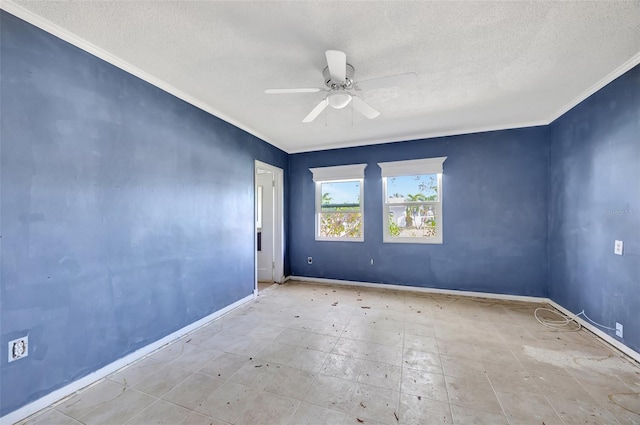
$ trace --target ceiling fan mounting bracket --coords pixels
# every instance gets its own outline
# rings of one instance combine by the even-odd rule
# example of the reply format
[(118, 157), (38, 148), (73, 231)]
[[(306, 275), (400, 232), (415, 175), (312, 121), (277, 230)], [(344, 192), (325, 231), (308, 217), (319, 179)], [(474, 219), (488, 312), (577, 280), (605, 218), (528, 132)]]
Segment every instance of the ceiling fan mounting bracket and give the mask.
[(346, 66), (346, 78), (344, 82), (337, 82), (332, 80), (328, 67), (325, 67), (323, 71), (322, 71), (325, 83), (328, 88), (333, 90), (338, 89), (349, 89), (353, 87), (353, 77), (355, 70), (353, 66), (347, 63)]

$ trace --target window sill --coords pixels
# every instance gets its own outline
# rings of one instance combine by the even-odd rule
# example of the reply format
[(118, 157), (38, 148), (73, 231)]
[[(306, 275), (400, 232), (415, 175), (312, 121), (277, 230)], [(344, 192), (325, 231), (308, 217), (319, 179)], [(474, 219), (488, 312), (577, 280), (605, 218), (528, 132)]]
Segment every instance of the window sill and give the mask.
[(364, 242), (364, 238), (320, 238), (316, 237), (315, 239), (316, 241), (327, 242)]
[(422, 244), (439, 245), (443, 244), (443, 240), (435, 238), (426, 240), (419, 240), (408, 238), (383, 238), (383, 243), (388, 243), (411, 244)]

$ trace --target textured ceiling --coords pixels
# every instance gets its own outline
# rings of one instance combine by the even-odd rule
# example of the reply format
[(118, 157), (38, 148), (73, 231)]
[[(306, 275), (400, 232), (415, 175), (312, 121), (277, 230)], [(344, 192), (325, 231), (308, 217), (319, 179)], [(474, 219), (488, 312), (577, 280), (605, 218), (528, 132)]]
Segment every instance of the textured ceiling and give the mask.
[[(175, 94), (289, 152), (297, 152), (548, 123), (608, 80), (640, 61), (640, 2), (299, 2), (181, 2), (91, 1), (67, 2), (18, 0), (4, 3), (3, 8), (86, 48)], [(329, 49), (343, 50), (355, 70), (354, 81), (413, 71), (418, 74), (417, 85), (411, 89), (388, 88), (364, 92), (363, 99), (381, 112), (380, 117), (370, 121), (348, 107), (339, 111), (329, 108), (312, 124), (302, 124), (302, 119), (324, 97), (324, 93), (265, 95), (265, 88), (323, 87), (322, 69), (326, 66), (324, 51)]]

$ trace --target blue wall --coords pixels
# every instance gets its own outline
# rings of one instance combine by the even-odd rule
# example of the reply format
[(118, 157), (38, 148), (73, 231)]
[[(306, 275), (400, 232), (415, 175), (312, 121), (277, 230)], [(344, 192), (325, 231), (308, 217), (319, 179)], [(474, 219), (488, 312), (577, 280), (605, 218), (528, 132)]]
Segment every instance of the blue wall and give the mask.
[[(253, 164), (254, 158), (287, 169), (287, 154), (210, 115), (2, 11), (1, 16), (1, 240), (1, 416), (252, 293), (254, 283)], [(29, 334), (30, 357), (8, 364), (6, 352), (7, 341)]]
[[(546, 296), (547, 272), (548, 128), (539, 127), (325, 151), (290, 155), (290, 183), (289, 258), (292, 275), (497, 293), (539, 296)], [(382, 194), (380, 162), (446, 156), (443, 178), (443, 227), (444, 245), (382, 243)], [(314, 241), (314, 185), (309, 168), (366, 162), (364, 209), (365, 213), (364, 242)], [(307, 265), (307, 256), (313, 256), (313, 265)]]
[[(4, 12), (0, 12), (0, 64), (1, 100), (0, 347), (6, 347), (8, 340), (29, 334), (30, 357), (10, 364), (0, 355), (0, 416), (11, 411), (252, 293), (254, 276), (253, 193), (253, 159), (258, 159), (285, 169), (286, 274), (462, 290), (550, 297), (575, 312), (585, 309), (590, 317), (611, 327), (617, 321), (625, 324), (625, 345), (640, 351), (640, 156), (640, 67), (630, 71), (547, 127), (530, 128), (291, 155), (285, 153), (228, 124)], [(382, 244), (382, 189), (378, 162), (447, 155), (443, 180), (444, 245)], [(308, 168), (365, 162), (365, 243), (321, 242), (314, 241), (314, 188)], [(625, 240), (625, 256), (613, 256), (613, 239)]]
[[(551, 124), (550, 163), (550, 195), (549, 214), (550, 270), (549, 293), (552, 299), (575, 313), (584, 310), (590, 318), (608, 327), (615, 328), (616, 321), (624, 324), (624, 344), (640, 352), (640, 65), (617, 79)], [(615, 239), (624, 241), (624, 256), (613, 255)], [(605, 331), (615, 338), (615, 331)]]

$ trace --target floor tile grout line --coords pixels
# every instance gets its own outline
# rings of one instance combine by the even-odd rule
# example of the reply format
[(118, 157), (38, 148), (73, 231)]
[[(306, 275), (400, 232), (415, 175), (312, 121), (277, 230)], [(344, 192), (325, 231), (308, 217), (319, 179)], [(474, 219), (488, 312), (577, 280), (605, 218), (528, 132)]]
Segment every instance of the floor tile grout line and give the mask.
[[(170, 400), (164, 399), (165, 398), (161, 398), (157, 400), (161, 400), (165, 402), (190, 411), (204, 416), (209, 416), (199, 412), (197, 412), (193, 409), (183, 406)], [(211, 394), (213, 394), (214, 390)]]
[(52, 411), (50, 410), (56, 410), (51, 407), (52, 406), (48, 406), (22, 419), (15, 424), (13, 425), (24, 425), (33, 420), (37, 420), (38, 417), (42, 416), (48, 412)]
[[(127, 391), (133, 391), (154, 399), (149, 405), (145, 407), (142, 411), (147, 409), (150, 405), (158, 401), (159, 399), (158, 397), (148, 394), (130, 387), (120, 384), (124, 387), (124, 391), (120, 392), (117, 396), (111, 399), (104, 402), (98, 404), (83, 416), (83, 418), (87, 418), (97, 409), (101, 406), (114, 400), (120, 397)], [(139, 413), (139, 412), (128, 418), (127, 422)], [(84, 420), (78, 419), (79, 422), (85, 424)]]
[(65, 417), (71, 420), (75, 423), (81, 424), (84, 425), (84, 422), (71, 416), (59, 411), (52, 406), (47, 409), (44, 409), (36, 414), (30, 416), (26, 418), (19, 422), (18, 421), (18, 425), (26, 423), (32, 419), (36, 419), (37, 417), (42, 416), (47, 413), (52, 411)]
[[(494, 386), (486, 370), (484, 372), (485, 376), (491, 387), (495, 398), (497, 400), (503, 415), (505, 418), (508, 424), (512, 424), (508, 416), (507, 415), (502, 403), (499, 398)], [(484, 365), (483, 368), (484, 370)]]
[[(451, 399), (449, 392), (449, 386), (447, 383), (446, 375), (445, 374), (444, 367), (442, 363), (442, 355), (439, 341), (441, 340), (437, 338), (437, 331), (434, 324), (434, 333), (436, 333), (435, 340), (436, 338), (436, 345), (438, 349), (438, 353), (440, 360), (440, 365), (442, 370), (442, 374), (445, 388), (449, 410), (452, 422), (455, 423), (455, 419), (452, 406)], [(475, 346), (474, 348), (474, 354), (475, 352)]]
[[(97, 404), (91, 408), (88, 412), (87, 412), (81, 417), (84, 418), (89, 417), (92, 413), (100, 407), (112, 401), (117, 399), (123, 395), (127, 391), (132, 391), (137, 392), (146, 396), (154, 398), (156, 400), (158, 400), (158, 397), (142, 392), (131, 387), (114, 381), (109, 381), (115, 384), (122, 386), (123, 390), (121, 391), (115, 396), (107, 400)], [(84, 421), (80, 418), (75, 418), (71, 417), (75, 420), (84, 424)], [(65, 415), (70, 416), (60, 411), (54, 407), (51, 408)]]
[(559, 419), (562, 424), (565, 425), (566, 425), (566, 423), (555, 407), (551, 402), (546, 394), (542, 394), (544, 398), (551, 407), (554, 412)]
[(56, 401), (49, 406), (48, 407), (55, 409), (56, 407), (75, 396), (87, 391), (93, 387), (108, 380), (111, 382), (108, 378), (110, 375), (100, 379), (93, 383), (74, 392), (65, 397), (62, 398)]
[(403, 329), (402, 344), (400, 356), (400, 378), (399, 393), (397, 405), (397, 417), (399, 423), (399, 418), (403, 417), (403, 413), (401, 410), (402, 395), (403, 395), (402, 387), (404, 378), (404, 363), (405, 349), (406, 329), (407, 325), (406, 314), (403, 321)]
[[(197, 373), (205, 376), (223, 381), (223, 383), (211, 392), (207, 398), (214, 394), (224, 383), (231, 383), (235, 384), (244, 385), (230, 380), (229, 379), (233, 374), (228, 378), (223, 378), (219, 376), (215, 376), (199, 371), (217, 359), (220, 355), (226, 352), (222, 352), (221, 354), (216, 356), (209, 362), (196, 371), (190, 371), (192, 372), (190, 376), (192, 376)], [(196, 414), (204, 416), (225, 423), (229, 423), (221, 419), (211, 416), (187, 407), (181, 405), (169, 400), (162, 398), (189, 378), (189, 376), (179, 383), (175, 385), (161, 397), (158, 398), (158, 399), (181, 408), (186, 409)], [(235, 354), (233, 353), (227, 353), (230, 354)]]
[(329, 410), (335, 412), (341, 413), (346, 415), (351, 413), (346, 411), (341, 410), (333, 409), (320, 404), (315, 403), (312, 401), (303, 400), (303, 402), (304, 402), (313, 406), (319, 407), (323, 409)]
[[(606, 411), (619, 423), (613, 414), (604, 406), (596, 399), (580, 380), (578, 379), (569, 372), (568, 372), (566, 368), (563, 368), (571, 378), (573, 378), (584, 391), (597, 403), (599, 407)], [(618, 377), (615, 378), (619, 379)]]
[[(529, 375), (534, 379), (534, 383), (535, 387), (544, 398), (552, 409), (557, 417), (563, 425), (566, 425), (565, 422), (547, 397), (546, 395), (535, 380), (535, 377), (531, 370), (524, 365), (518, 356), (514, 354), (510, 348), (512, 354), (527, 373)], [(566, 371), (563, 367), (562, 369), (566, 372)]]
[[(155, 404), (161, 401), (165, 401), (163, 399), (158, 398), (141, 410), (137, 412), (123, 423), (123, 425), (132, 425), (136, 424), (131, 422), (131, 421), (141, 414), (149, 409)], [(186, 408), (179, 406), (180, 407), (184, 409)], [(187, 409), (185, 409), (189, 411), (191, 410)]]
[[(323, 375), (322, 371), (329, 360), (329, 355), (334, 354), (333, 350), (334, 352), (335, 347), (340, 339), (344, 333), (348, 324), (355, 315), (356, 309), (352, 307), (352, 311), (347, 322), (347, 323), (340, 333), (340, 336), (338, 336), (336, 342), (332, 348), (331, 352), (329, 354), (321, 366), (319, 371), (315, 376), (313, 382), (312, 380), (312, 385), (314, 385), (317, 381), (320, 375)], [(322, 406), (317, 405), (317, 406), (325, 408), (326, 407)], [(340, 379), (342, 378), (337, 378)], [(310, 403), (313, 404), (315, 403)]]
[[(124, 387), (124, 390), (114, 397), (95, 406), (92, 410), (119, 397), (128, 389), (133, 389), (133, 386), (128, 386), (125, 382), (125, 384), (112, 380), (111, 378), (135, 365), (148, 358), (153, 354), (167, 347), (172, 344), (166, 344), (166, 345), (140, 359), (139, 359), (132, 363), (123, 367), (112, 373), (78, 390), (71, 394), (56, 401), (47, 407), (66, 416), (69, 416), (57, 409), (58, 406), (74, 396), (77, 396), (102, 383), (108, 381)], [(43, 409), (42, 412), (43, 412), (48, 409)], [(78, 419), (72, 418), (73, 419), (79, 421)], [(158, 363), (163, 363), (159, 361)], [(151, 397), (158, 398), (153, 396)], [(145, 394), (147, 393), (141, 392)], [(34, 416), (35, 414), (30, 416)]]
[(592, 399), (599, 407), (611, 415), (611, 416), (616, 422), (616, 423), (620, 424), (620, 423), (617, 419), (606, 407), (601, 404), (599, 400), (596, 399), (588, 390), (581, 381), (569, 373), (569, 377), (570, 375), (578, 384)]
[(285, 423), (287, 424), (291, 424), (295, 415), (302, 404), (304, 402), (301, 400), (295, 400), (297, 401), (297, 405), (296, 407), (288, 419), (289, 420)]
[[(140, 389), (135, 388), (147, 379), (160, 373), (162, 369), (154, 372), (136, 384), (132, 386), (127, 386), (126, 384), (122, 384), (125, 388), (132, 389), (147, 395), (160, 399), (165, 395), (169, 393), (172, 389), (180, 385), (195, 373), (197, 373), (192, 370), (184, 368), (177, 366), (172, 366), (178, 368), (179, 368), (189, 373), (189, 375), (183, 378), (174, 385), (168, 390), (159, 396), (155, 396)], [(172, 365), (169, 362), (166, 366)]]

